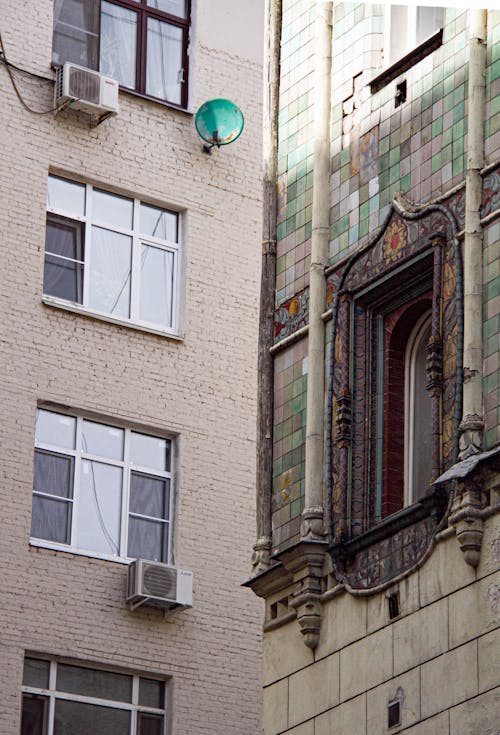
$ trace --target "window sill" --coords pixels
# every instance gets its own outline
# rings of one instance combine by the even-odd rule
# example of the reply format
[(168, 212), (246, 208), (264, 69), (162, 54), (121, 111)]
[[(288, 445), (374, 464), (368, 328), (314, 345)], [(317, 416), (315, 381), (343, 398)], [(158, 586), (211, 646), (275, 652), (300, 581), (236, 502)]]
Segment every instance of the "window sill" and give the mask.
[(432, 494), (423, 498), (416, 503), (386, 517), (367, 531), (354, 539), (336, 544), (330, 549), (335, 557), (346, 556), (351, 556), (393, 535), (397, 532), (423, 519), (433, 515), (440, 517), (446, 508), (447, 500), (446, 494), (436, 489)]
[(95, 552), (87, 551), (71, 548), (67, 546), (42, 540), (30, 538), (30, 547), (37, 548), (41, 548), (73, 555), (96, 559), (103, 561), (109, 561), (124, 565), (128, 565), (134, 560), (132, 559), (108, 555)]
[(443, 41), (443, 30), (441, 27), (437, 32), (430, 36), (419, 45), (376, 76), (370, 82), (370, 91), (373, 95), (399, 76), (407, 71), (442, 45)]
[(78, 304), (66, 301), (45, 295), (42, 298), (42, 303), (50, 307), (60, 309), (87, 317), (93, 319), (106, 322), (138, 331), (159, 336), (179, 342), (183, 341), (184, 336), (173, 332), (169, 332), (144, 325), (139, 324), (87, 309)]
[(194, 114), (194, 109), (190, 107), (185, 107), (154, 97), (141, 93), (131, 89), (120, 86), (119, 91), (124, 94), (139, 98), (182, 113), (192, 117)]

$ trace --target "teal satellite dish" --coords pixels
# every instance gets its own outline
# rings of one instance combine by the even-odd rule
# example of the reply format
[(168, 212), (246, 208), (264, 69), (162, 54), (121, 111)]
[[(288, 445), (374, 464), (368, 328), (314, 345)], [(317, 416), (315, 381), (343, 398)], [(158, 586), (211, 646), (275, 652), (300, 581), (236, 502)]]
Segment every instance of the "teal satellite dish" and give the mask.
[(204, 103), (198, 110), (195, 117), (195, 123), (196, 129), (199, 135), (205, 142), (204, 150), (209, 154), (213, 146), (218, 147), (232, 143), (240, 136), (244, 126), (244, 117), (237, 105), (229, 100), (220, 98), (211, 100)]

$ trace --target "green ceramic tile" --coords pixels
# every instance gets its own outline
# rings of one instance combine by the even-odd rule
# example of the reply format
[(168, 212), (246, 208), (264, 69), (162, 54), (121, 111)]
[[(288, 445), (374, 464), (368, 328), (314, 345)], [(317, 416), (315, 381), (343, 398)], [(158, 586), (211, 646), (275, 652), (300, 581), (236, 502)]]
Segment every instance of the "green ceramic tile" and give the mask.
[(432, 157), (431, 162), (431, 167), (432, 173), (436, 173), (441, 167), (442, 166), (441, 157), (441, 153), (437, 153)]
[(453, 119), (454, 123), (456, 123), (464, 119), (465, 111), (465, 107), (464, 102), (462, 102), (458, 104), (453, 108)]
[(443, 127), (443, 121), (441, 116), (440, 118), (439, 118), (432, 123), (431, 128), (432, 134), (432, 138), (433, 138), (442, 133)]
[(402, 177), (401, 181), (400, 186), (402, 192), (409, 192), (411, 188), (411, 176), (412, 175), (408, 174), (406, 176)]

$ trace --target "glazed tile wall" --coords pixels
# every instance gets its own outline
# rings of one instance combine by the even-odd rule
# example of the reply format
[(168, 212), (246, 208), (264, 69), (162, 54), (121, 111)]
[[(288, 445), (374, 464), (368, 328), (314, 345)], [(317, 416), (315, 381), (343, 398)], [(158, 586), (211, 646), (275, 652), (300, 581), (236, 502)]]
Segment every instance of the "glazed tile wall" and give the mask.
[(279, 548), (283, 541), (290, 542), (298, 539), (300, 523), (300, 515), (303, 508), (304, 490), (304, 464), (306, 412), (307, 366), (307, 339), (303, 339), (278, 355), (275, 362), (274, 403), (274, 450), (272, 520), (273, 526), (273, 547)]
[[(331, 228), (330, 254), (332, 264), (367, 241), (384, 221), (395, 192), (403, 192), (413, 203), (426, 202), (461, 182), (464, 177), (464, 144), (466, 140), (466, 118), (465, 97), (467, 74), (467, 13), (452, 9), (447, 9), (443, 46), (377, 92), (371, 95), (369, 82), (383, 67), (384, 22), (381, 5), (339, 4), (335, 9), (333, 48), (332, 100)], [(404, 80), (407, 84), (407, 99), (398, 108), (395, 104), (396, 85)]]
[[(468, 11), (446, 8), (443, 45), (373, 95), (369, 83), (383, 68), (384, 25), (383, 4), (333, 3), (330, 204), (330, 263), (337, 263), (370, 240), (384, 222), (396, 192), (402, 192), (411, 203), (426, 203), (464, 182), (467, 150)], [(276, 343), (304, 326), (308, 320), (308, 275), (312, 226), (313, 100), (314, 3), (303, 0), (283, 0), (283, 15), (278, 162), (278, 226), (275, 334)], [(484, 380), (486, 439), (488, 447), (499, 439), (500, 388), (499, 383), (500, 271), (499, 250), (500, 224), (492, 221), (485, 230), (484, 291)], [(500, 11), (488, 11), (487, 96), (485, 131), (486, 165), (492, 165), (500, 159)], [(282, 545), (296, 538), (297, 529), (290, 530), (291, 502), (281, 494), (281, 468), (275, 475), (275, 542)], [(489, 215), (498, 208), (500, 178), (487, 188), (496, 191), (483, 213)], [(407, 101), (395, 107), (396, 86), (404, 79), (407, 83)], [(275, 461), (282, 457), (280, 420), (277, 425)]]
[(278, 159), (278, 227), (276, 300), (278, 304), (304, 289), (309, 284), (308, 275), (310, 258), (312, 207), (313, 123), (312, 108), (313, 72), (313, 33), (316, 7), (307, 0), (283, 0), (283, 25), (281, 51)]

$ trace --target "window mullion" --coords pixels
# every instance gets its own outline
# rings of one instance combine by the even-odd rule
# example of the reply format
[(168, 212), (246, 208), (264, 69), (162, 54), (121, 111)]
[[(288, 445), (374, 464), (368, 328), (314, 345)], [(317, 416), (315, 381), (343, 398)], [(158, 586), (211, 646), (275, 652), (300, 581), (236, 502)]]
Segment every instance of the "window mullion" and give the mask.
[(55, 698), (54, 693), (56, 689), (57, 665), (55, 661), (50, 661), (49, 678), (49, 686), (50, 692), (49, 697), (48, 728), (48, 735), (53, 735), (55, 716)]
[(138, 714), (137, 707), (139, 700), (139, 677), (135, 675), (132, 681), (132, 701), (133, 707), (131, 715), (130, 731), (130, 735), (137, 735), (138, 731)]
[(74, 475), (73, 492), (72, 524), (71, 527), (71, 548), (78, 548), (77, 527), (77, 521), (79, 510), (80, 482), (81, 476), (81, 470), (82, 454), (81, 449), (82, 445), (83, 417), (77, 417), (76, 430), (76, 449)]
[(140, 276), (141, 244), (138, 236), (139, 230), (140, 203), (139, 200), (134, 200), (133, 224), (132, 239), (132, 259), (131, 268), (130, 319), (135, 322), (139, 322)]
[(85, 217), (84, 244), (84, 275), (83, 298), (83, 306), (88, 307), (89, 302), (90, 280), (90, 267), (91, 251), (92, 229), (91, 225), (92, 203), (92, 186), (87, 183), (86, 188)]
[(128, 541), (129, 503), (131, 476), (130, 467), (130, 442), (131, 434), (130, 430), (126, 430), (124, 438), (124, 464), (122, 480), (122, 495), (121, 514), (120, 537), (120, 555), (123, 557), (128, 557), (127, 539)]

